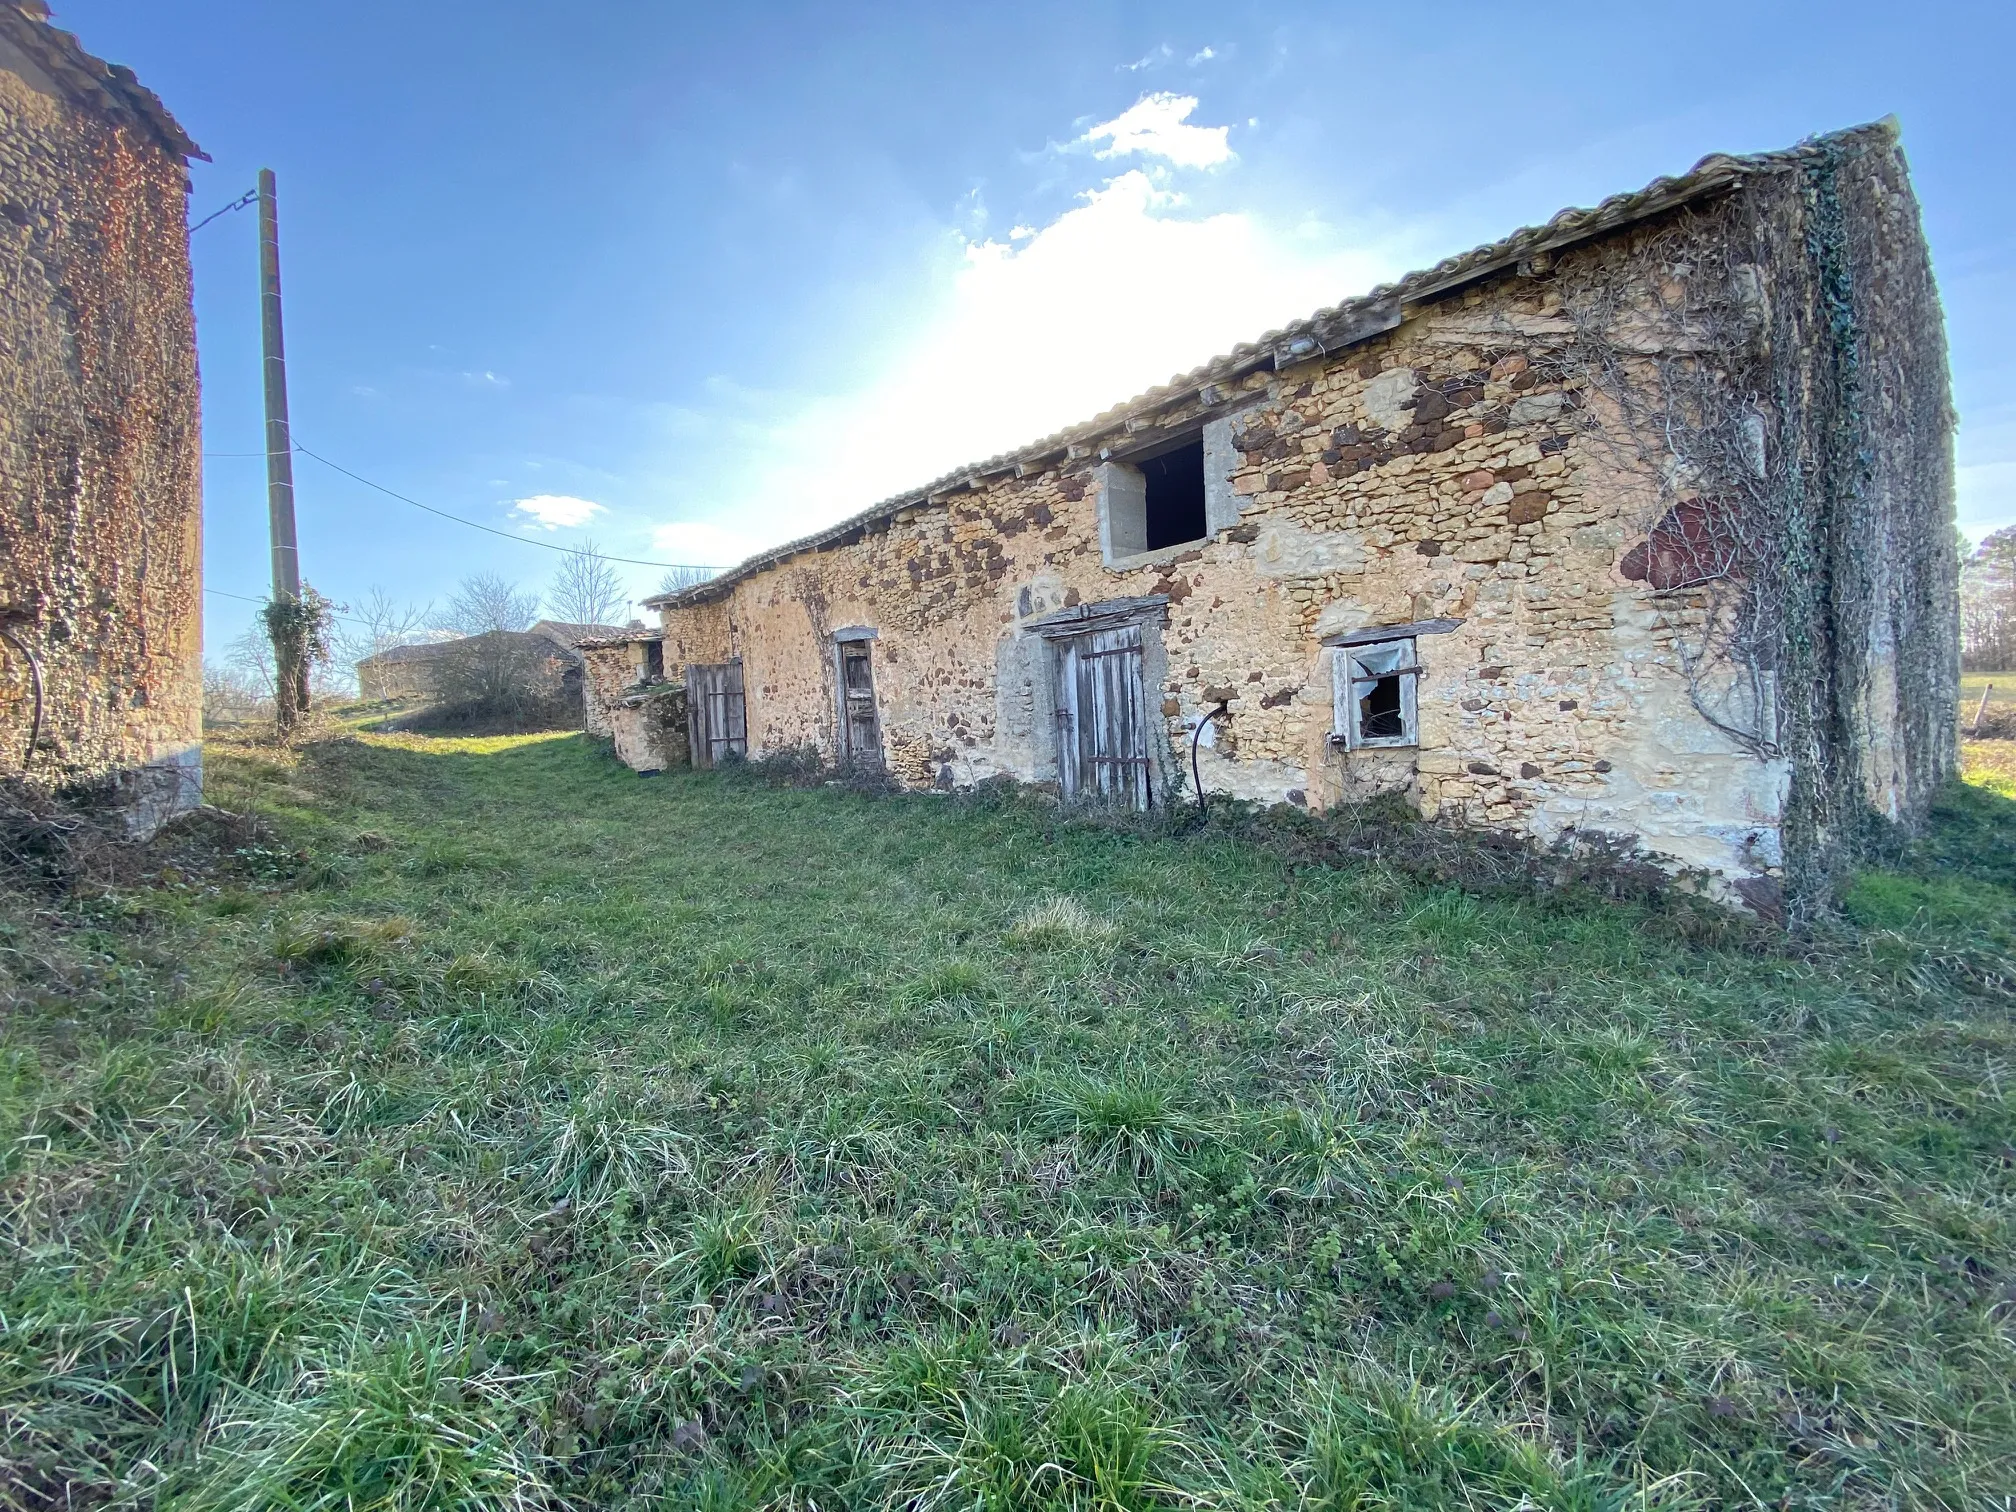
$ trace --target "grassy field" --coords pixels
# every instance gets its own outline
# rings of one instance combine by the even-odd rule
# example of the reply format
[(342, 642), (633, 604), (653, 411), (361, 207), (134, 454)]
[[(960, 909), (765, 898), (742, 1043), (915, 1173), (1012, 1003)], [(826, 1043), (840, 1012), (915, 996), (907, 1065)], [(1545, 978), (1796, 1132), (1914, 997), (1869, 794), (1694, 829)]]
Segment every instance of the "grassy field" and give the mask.
[(218, 1508), (1265, 1508), (1998, 1507), (2016, 1491), (2015, 801), (1985, 785), (1956, 790), (1926, 843), (1853, 884), (1840, 931), (1798, 950), (1668, 909), (1590, 899), (1471, 895), (1372, 863), (1332, 870), (1220, 830), (1147, 834), (1006, 803), (772, 789), (730, 774), (639, 779), (575, 737), (446, 741), (393, 736), (211, 754), (212, 800), (269, 816), (273, 832), (111, 893), (13, 897), (0, 914), (0, 1503)]
[(1962, 675), (1960, 700), (1964, 716), (1970, 717), (1985, 692), (1989, 695), (1990, 703), (2016, 702), (2016, 672), (2003, 673), (1970, 673)]

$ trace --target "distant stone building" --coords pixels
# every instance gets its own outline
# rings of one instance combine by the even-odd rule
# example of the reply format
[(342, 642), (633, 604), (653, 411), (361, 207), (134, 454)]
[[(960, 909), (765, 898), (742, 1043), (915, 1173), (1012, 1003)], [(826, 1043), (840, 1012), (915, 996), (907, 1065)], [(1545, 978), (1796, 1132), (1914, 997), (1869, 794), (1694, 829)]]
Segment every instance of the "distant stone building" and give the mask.
[(445, 641), (422, 641), (392, 646), (359, 659), (354, 668), (359, 687), (359, 698), (366, 702), (402, 701), (430, 697), (432, 690), (427, 668)]
[(1815, 905), (1871, 818), (1911, 824), (1953, 769), (1957, 671), (1950, 406), (1943, 324), (1915, 201), (1893, 125), (1883, 122), (1759, 156), (1721, 158), (1447, 261), (1265, 337), (1091, 421), (904, 494), (693, 588), (659, 597), (662, 666), (686, 688), (693, 760), (807, 744), (921, 787), (958, 788), (998, 774), (1055, 786), (1065, 799), (1143, 805), (1185, 800), (1192, 757), (1210, 791), (1318, 808), (1394, 792), (1428, 813), (1550, 841), (1574, 831), (1627, 835), (1766, 910)]
[(0, 2), (0, 474), (0, 772), (56, 787), (99, 789), (142, 833), (201, 799), (201, 497), (199, 401), (186, 221), (187, 161), (203, 154), (131, 71), (96, 60), (30, 0)]
[(394, 646), (359, 660), (355, 667), (361, 698), (367, 701), (467, 698), (473, 680), (488, 689), (493, 699), (500, 694), (527, 707), (546, 705), (571, 712), (582, 708), (584, 662), (579, 646), (583, 641), (625, 634), (620, 627), (539, 620), (525, 631), (492, 631), (477, 635)]

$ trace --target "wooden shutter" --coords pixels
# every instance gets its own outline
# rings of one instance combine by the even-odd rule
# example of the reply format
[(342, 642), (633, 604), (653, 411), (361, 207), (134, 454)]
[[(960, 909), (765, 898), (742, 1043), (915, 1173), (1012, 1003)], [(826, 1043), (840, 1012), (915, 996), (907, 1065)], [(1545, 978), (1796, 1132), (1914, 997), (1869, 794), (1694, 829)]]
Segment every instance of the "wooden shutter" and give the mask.
[(747, 755), (746, 709), (742, 667), (739, 661), (713, 665), (693, 664), (687, 667), (688, 714), (692, 761), (696, 767), (713, 767), (726, 754)]
[(844, 754), (856, 764), (881, 766), (882, 756), (877, 709), (873, 683), (871, 641), (843, 641), (839, 646), (839, 669), (842, 716), (841, 736)]
[(1065, 639), (1058, 644), (1059, 785), (1065, 799), (1145, 809), (1152, 800), (1141, 626), (1130, 624)]

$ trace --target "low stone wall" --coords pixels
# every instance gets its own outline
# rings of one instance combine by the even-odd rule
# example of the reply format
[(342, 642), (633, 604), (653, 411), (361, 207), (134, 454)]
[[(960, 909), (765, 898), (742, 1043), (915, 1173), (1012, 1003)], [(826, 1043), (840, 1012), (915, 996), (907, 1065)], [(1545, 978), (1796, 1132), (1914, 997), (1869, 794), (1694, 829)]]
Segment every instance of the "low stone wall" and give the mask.
[(659, 771), (691, 765), (687, 721), (687, 699), (683, 686), (676, 684), (654, 684), (632, 693), (611, 707), (608, 714), (615, 751), (619, 759), (638, 771)]

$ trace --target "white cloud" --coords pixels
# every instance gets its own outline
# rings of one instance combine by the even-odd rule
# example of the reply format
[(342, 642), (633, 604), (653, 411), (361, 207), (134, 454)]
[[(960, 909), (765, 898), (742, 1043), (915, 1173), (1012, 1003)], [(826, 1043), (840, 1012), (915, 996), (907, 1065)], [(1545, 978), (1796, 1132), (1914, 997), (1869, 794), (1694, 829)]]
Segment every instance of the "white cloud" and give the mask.
[(1134, 154), (1161, 158), (1180, 167), (1209, 167), (1223, 164), (1235, 157), (1228, 143), (1229, 126), (1207, 127), (1185, 124), (1200, 102), (1197, 97), (1160, 92), (1147, 95), (1113, 120), (1092, 126), (1083, 139), (1091, 143), (1110, 142), (1094, 154), (1102, 159)]
[(523, 522), (528, 529), (543, 529), (549, 531), (586, 526), (596, 515), (606, 512), (603, 505), (569, 495), (541, 494), (513, 501), (512, 512), (529, 517)]
[(485, 388), (509, 388), (510, 380), (490, 370), (484, 370), (480, 372), (464, 371), (460, 375), (465, 382), (473, 386)]
[(933, 478), (1079, 422), (1267, 331), (1392, 277), (1405, 266), (1391, 246), (1369, 246), (1328, 223), (1278, 221), (1247, 211), (1200, 215), (1138, 168), (1108, 179), (1047, 225), (1017, 228), (1008, 240), (968, 240), (947, 229), (939, 278), (926, 284), (879, 354), (852, 356), (871, 376), (843, 392), (757, 390), (727, 377), (716, 378), (689, 406), (659, 412), (668, 461), (663, 485), (690, 518), (710, 522), (718, 536), (663, 535), (652, 555), (674, 561), (723, 562), (806, 533)]
[(1214, 59), (1217, 55), (1214, 48), (1207, 45), (1191, 56), (1188, 65), (1194, 67), (1204, 62)]
[(710, 522), (682, 521), (657, 525), (653, 529), (651, 556), (666, 562), (691, 566), (725, 567), (733, 565), (760, 549), (764, 543), (745, 533)]
[(1159, 45), (1134, 63), (1120, 65), (1120, 71), (1137, 72), (1152, 69), (1171, 60), (1174, 55), (1173, 49), (1167, 42)]

